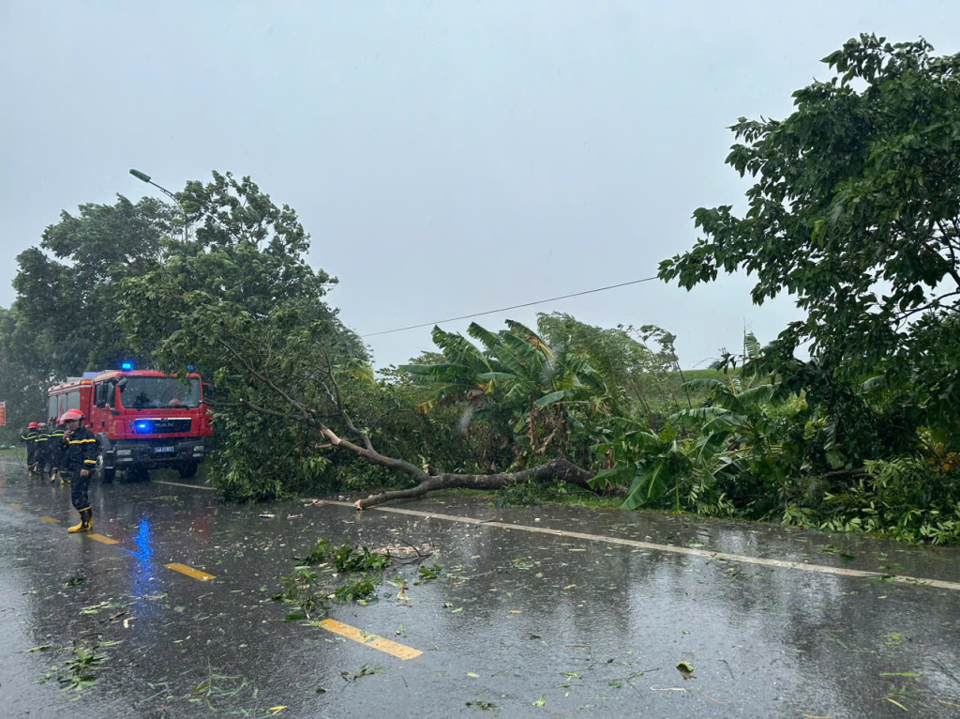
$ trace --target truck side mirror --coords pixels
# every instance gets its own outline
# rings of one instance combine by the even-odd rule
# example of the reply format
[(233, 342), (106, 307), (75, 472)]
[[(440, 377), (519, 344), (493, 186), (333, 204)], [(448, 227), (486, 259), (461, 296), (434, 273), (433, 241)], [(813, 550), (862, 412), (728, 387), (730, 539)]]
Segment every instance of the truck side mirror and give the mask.
[(116, 383), (118, 389), (122, 391), (127, 384), (127, 378), (125, 377), (121, 379)]

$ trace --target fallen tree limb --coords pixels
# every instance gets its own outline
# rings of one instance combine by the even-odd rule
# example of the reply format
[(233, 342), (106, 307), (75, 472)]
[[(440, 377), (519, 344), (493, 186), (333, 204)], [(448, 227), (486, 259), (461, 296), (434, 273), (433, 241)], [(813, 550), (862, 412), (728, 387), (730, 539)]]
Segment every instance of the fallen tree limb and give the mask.
[(470, 489), (497, 490), (511, 483), (521, 483), (529, 480), (544, 481), (563, 481), (590, 489), (589, 481), (593, 474), (574, 465), (564, 458), (560, 457), (546, 464), (517, 472), (480, 475), (456, 474), (442, 474), (424, 479), (417, 486), (407, 489), (385, 491), (355, 502), (356, 508), (362, 510), (395, 500), (416, 498), (433, 491), (448, 489)]
[[(269, 416), (301, 423), (318, 432), (325, 441), (322, 445), (351, 452), (374, 464), (406, 475), (419, 482), (415, 487), (399, 490), (390, 490), (359, 500), (355, 503), (358, 510), (367, 509), (393, 500), (417, 498), (433, 491), (449, 489), (469, 489), (498, 490), (507, 485), (531, 481), (544, 482), (561, 481), (594, 491), (588, 482), (595, 474), (574, 465), (562, 456), (542, 465), (515, 472), (487, 474), (459, 474), (443, 473), (428, 465), (424, 470), (402, 459), (381, 454), (376, 450), (368, 433), (358, 428), (344, 406), (339, 386), (328, 356), (324, 353), (327, 363), (325, 393), (348, 431), (357, 437), (359, 442), (350, 441), (341, 436), (322, 421), (317, 411), (279, 387), (245, 361), (241, 365), (241, 369), (274, 392), (283, 404), (293, 409), (295, 414), (265, 407), (241, 398), (236, 406)], [(625, 488), (606, 485), (605, 491), (622, 494)], [(242, 355), (220, 339), (221, 344), (243, 361)]]

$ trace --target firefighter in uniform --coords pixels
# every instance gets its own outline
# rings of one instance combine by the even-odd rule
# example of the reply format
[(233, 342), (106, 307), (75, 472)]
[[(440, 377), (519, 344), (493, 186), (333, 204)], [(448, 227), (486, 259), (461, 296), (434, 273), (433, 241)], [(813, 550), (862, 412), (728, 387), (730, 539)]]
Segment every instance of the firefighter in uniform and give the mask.
[(93, 527), (91, 506), (89, 501), (88, 492), (91, 475), (96, 466), (98, 452), (96, 439), (89, 429), (83, 426), (84, 415), (79, 409), (66, 410), (61, 419), (66, 428), (63, 439), (64, 450), (61, 465), (61, 475), (66, 472), (72, 483), (72, 502), (80, 517), (80, 523), (68, 529), (70, 533), (90, 531)]
[(37, 435), (34, 441), (35, 447), (35, 474), (42, 479), (45, 475), (46, 467), (48, 463), (50, 446), (50, 437), (47, 423), (40, 422), (37, 426)]
[(51, 467), (50, 482), (55, 482), (57, 478), (60, 468), (63, 451), (63, 439), (65, 432), (59, 418), (52, 418), (51, 421), (52, 428), (50, 432), (49, 448), (49, 462)]
[(30, 422), (27, 429), (21, 437), (21, 442), (25, 443), (27, 452), (27, 458), (28, 476), (32, 476), (34, 471), (35, 455), (36, 446), (35, 441), (39, 433), (37, 429), (38, 425), (36, 422)]

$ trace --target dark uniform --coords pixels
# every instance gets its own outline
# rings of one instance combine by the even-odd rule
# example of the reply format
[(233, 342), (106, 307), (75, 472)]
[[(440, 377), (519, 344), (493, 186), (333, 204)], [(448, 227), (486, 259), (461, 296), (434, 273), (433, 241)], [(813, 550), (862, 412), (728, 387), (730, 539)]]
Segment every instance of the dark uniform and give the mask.
[(32, 474), (35, 461), (36, 439), (39, 434), (38, 430), (34, 428), (28, 428), (21, 437), (21, 442), (25, 443), (27, 451), (27, 465), (29, 473)]
[(49, 463), (51, 468), (50, 481), (54, 482), (60, 469), (64, 449), (63, 442), (63, 438), (65, 434), (65, 429), (58, 424), (53, 423), (53, 429), (49, 432), (50, 439), (48, 444), (49, 454)]
[(50, 435), (45, 427), (42, 424), (38, 429), (38, 433), (34, 441), (35, 449), (35, 454), (34, 473), (43, 478), (50, 453)]
[[(82, 426), (73, 432), (66, 431), (62, 440), (64, 448), (60, 469), (62, 474), (66, 474), (72, 483), (72, 502), (75, 509), (79, 512), (82, 525), (87, 526), (91, 524), (92, 511), (89, 500), (88, 491), (92, 474), (96, 467), (98, 452), (97, 440), (87, 427)], [(81, 476), (80, 472), (84, 469), (88, 470), (87, 476)]]

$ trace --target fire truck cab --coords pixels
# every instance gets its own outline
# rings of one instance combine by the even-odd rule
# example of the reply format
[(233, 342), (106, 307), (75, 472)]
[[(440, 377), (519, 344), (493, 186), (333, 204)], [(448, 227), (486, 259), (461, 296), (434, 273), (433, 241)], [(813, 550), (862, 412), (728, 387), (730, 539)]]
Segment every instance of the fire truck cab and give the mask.
[(118, 470), (125, 471), (130, 478), (147, 480), (149, 469), (174, 468), (185, 478), (193, 477), (205, 455), (204, 440), (214, 435), (209, 413), (204, 405), (204, 386), (199, 375), (192, 373), (184, 380), (152, 370), (115, 371), (90, 372), (49, 389), (49, 416), (54, 422), (68, 409), (80, 409), (87, 419), (87, 427), (98, 437), (100, 449), (96, 473), (101, 482), (111, 483)]

